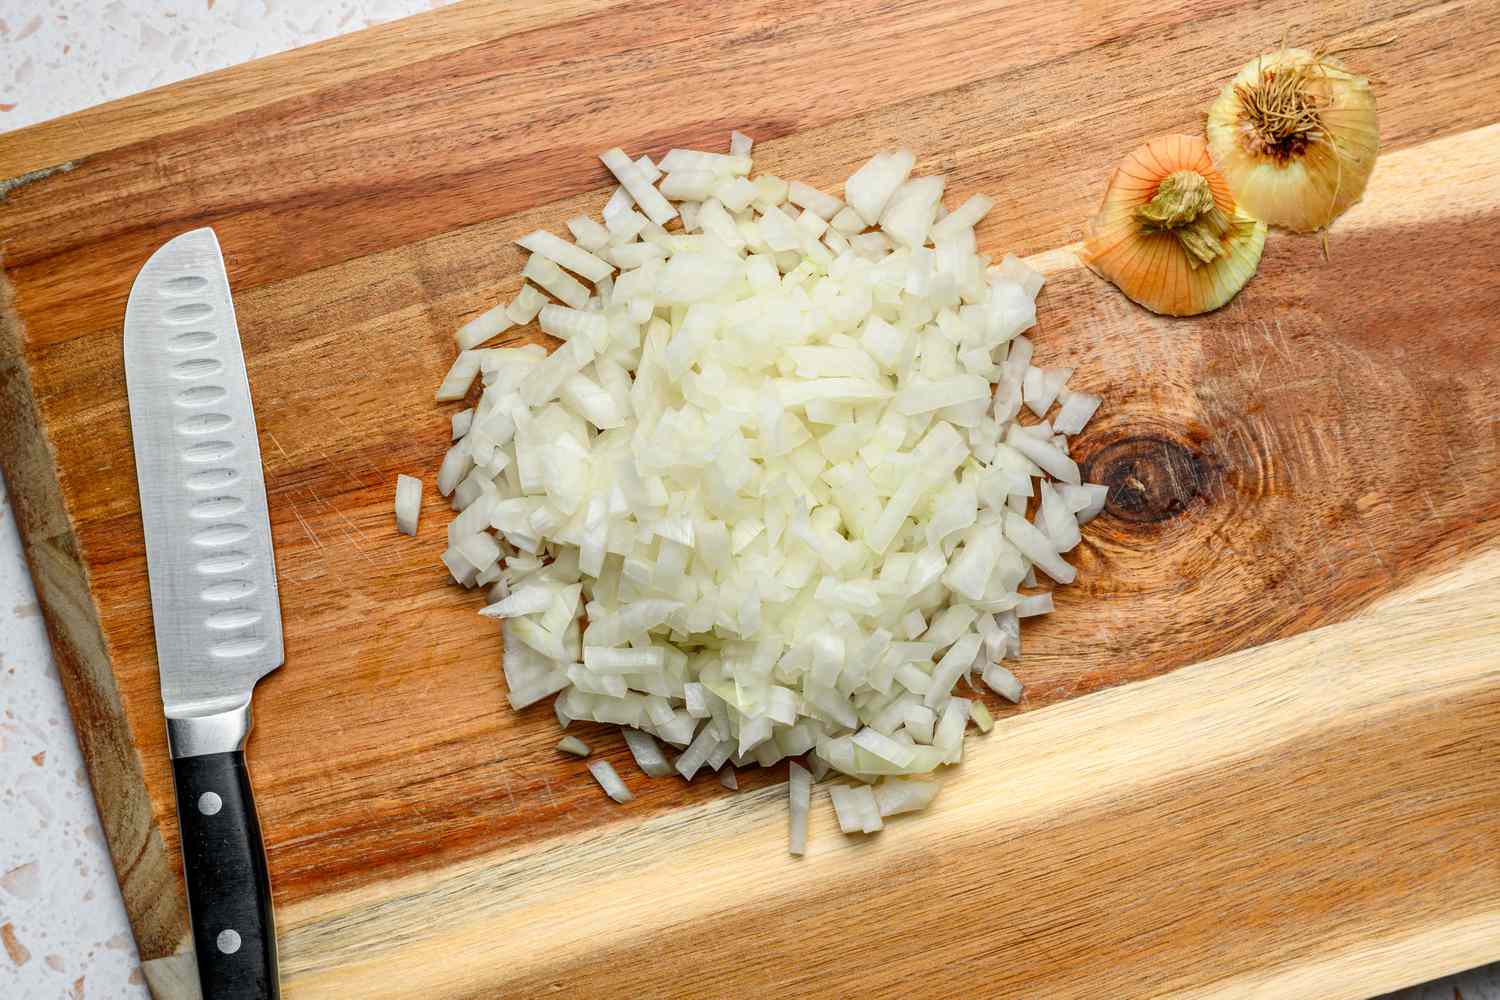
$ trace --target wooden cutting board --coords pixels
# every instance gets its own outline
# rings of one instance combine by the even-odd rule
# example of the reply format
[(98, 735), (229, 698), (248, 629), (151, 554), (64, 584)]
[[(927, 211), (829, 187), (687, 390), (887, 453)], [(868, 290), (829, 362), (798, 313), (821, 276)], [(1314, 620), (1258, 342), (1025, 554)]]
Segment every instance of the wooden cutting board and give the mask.
[[(469, 3), (132, 98), (0, 139), (0, 454), (143, 959), (159, 997), (189, 996), (192, 977), (121, 363), (121, 322), (130, 282), (153, 249), (180, 231), (211, 224), (225, 248), (257, 410), (286, 618), (286, 665), (259, 686), (250, 755), (268, 842), (287, 997), (673, 996), (1360, 997), (1500, 957), (1500, 70), (1500, 6), (1492, 2), (888, 3), (818, 0), (711, 4), (572, 1)], [(1076, 446), (1087, 478), (1114, 488), (1076, 555), (1081, 580), (1025, 631), (1027, 699), (950, 774), (934, 809), (865, 839), (838, 836), (819, 790), (808, 857), (786, 856), (784, 769), (746, 778), (741, 791), (639, 776), (615, 735), (585, 730), (639, 794), (628, 807), (607, 802), (579, 762), (559, 758), (551, 709), (506, 707), (496, 632), (437, 562), (449, 514), (429, 486), (419, 538), (397, 536), (390, 511), (397, 472), (431, 477), (447, 441), (447, 409), (430, 401), (460, 323), (518, 288), (517, 234), (600, 208), (608, 188), (597, 151), (723, 147), (732, 126), (756, 137), (757, 167), (833, 190), (874, 150), (909, 144), (959, 199), (980, 190), (997, 200), (979, 232), (982, 250), (1025, 254), (1046, 271), (1036, 352), (1107, 402)], [(1071, 251), (1114, 163), (1148, 136), (1197, 129), (1217, 87), (1284, 32), (1307, 43), (1395, 40), (1350, 58), (1377, 79), (1385, 147), (1366, 198), (1319, 241), (1273, 233), (1257, 277), (1227, 309), (1189, 322), (1145, 315), (1078, 265)]]

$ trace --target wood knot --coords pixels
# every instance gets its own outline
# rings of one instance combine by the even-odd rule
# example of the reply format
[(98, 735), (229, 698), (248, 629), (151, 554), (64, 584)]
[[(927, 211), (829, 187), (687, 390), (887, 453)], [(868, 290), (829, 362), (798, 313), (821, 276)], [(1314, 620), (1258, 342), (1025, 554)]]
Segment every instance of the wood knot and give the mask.
[(1154, 523), (1169, 519), (1184, 511), (1195, 497), (1208, 497), (1207, 469), (1199, 458), (1180, 443), (1160, 437), (1141, 436), (1126, 438), (1110, 443), (1088, 457), (1082, 470), (1084, 481), (1109, 485), (1106, 510), (1124, 520), (1137, 523)]

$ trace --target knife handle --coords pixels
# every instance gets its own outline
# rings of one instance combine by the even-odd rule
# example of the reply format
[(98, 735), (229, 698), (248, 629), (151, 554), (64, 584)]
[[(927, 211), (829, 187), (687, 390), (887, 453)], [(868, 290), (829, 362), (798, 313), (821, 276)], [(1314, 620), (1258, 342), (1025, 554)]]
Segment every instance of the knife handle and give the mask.
[(199, 976), (204, 1000), (276, 1000), (280, 997), (272, 903), (266, 858), (243, 751), (235, 750), (173, 759), (173, 768), (189, 906)]

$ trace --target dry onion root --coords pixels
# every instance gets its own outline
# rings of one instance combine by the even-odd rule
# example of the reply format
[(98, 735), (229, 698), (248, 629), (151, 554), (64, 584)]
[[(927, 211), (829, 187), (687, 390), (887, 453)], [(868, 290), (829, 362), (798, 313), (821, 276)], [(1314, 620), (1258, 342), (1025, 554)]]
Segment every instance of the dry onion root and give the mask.
[(1374, 96), (1368, 81), (1329, 55), (1297, 48), (1284, 48), (1252, 59), (1224, 89), (1209, 110), (1206, 131), (1210, 152), (1243, 211), (1265, 222), (1299, 232), (1321, 229), (1362, 196), (1381, 144)]
[(1111, 175), (1100, 211), (1090, 223), (1082, 259), (1088, 266), (1121, 289), (1129, 298), (1155, 312), (1175, 316), (1196, 315), (1226, 304), (1254, 274), (1264, 245), (1266, 226), (1237, 212), (1235, 200), (1224, 178), (1215, 169), (1203, 139), (1182, 135), (1166, 135), (1153, 140), (1131, 153)]

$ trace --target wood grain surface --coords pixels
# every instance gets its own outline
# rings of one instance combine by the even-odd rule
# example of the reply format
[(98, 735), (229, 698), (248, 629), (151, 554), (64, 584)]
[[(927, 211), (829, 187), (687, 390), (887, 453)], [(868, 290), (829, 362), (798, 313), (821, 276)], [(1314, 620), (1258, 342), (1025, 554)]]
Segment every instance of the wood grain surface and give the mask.
[[(587, 995), (837, 994), (856, 955), (888, 957), (867, 989), (921, 995), (972, 994), (1362, 996), (1499, 956), (1494, 553), (1500, 533), (1500, 171), (1500, 3), (1410, 2), (1091, 4), (659, 3), (575, 1), (565, 4), (468, 3), (0, 137), (0, 313), (0, 453), (138, 941), (163, 995), (176, 995), (186, 926), (120, 354), (125, 294), (149, 252), (179, 231), (212, 224), (225, 248), (258, 417), (286, 620), (287, 665), (259, 685), (250, 754), (268, 843), (290, 996), (534, 996), (556, 983)], [(755, 776), (736, 798), (713, 782), (640, 781), (616, 737), (585, 731), (632, 780), (638, 800), (614, 807), (576, 762), (557, 759), (551, 709), (505, 706), (497, 635), (437, 562), (448, 514), (430, 487), (417, 540), (396, 536), (389, 507), (396, 472), (431, 476), (447, 440), (446, 411), (430, 402), (460, 322), (519, 287), (516, 235), (601, 206), (607, 189), (597, 150), (723, 146), (732, 126), (756, 137), (757, 167), (832, 189), (875, 149), (910, 144), (959, 198), (984, 190), (997, 204), (978, 232), (983, 251), (1024, 253), (1047, 271), (1036, 350), (1107, 402), (1076, 447), (1087, 478), (1115, 486), (1075, 557), (1081, 580), (1025, 632), (1027, 698), (949, 781), (937, 815), (900, 823), (867, 844), (843, 842), (821, 816), (806, 864), (781, 855), (781, 770)], [(1071, 251), (1114, 163), (1143, 138), (1194, 129), (1221, 82), (1289, 27), (1299, 41), (1397, 39), (1352, 60), (1377, 78), (1385, 149), (1365, 198), (1319, 243), (1273, 232), (1259, 274), (1227, 309), (1186, 323), (1145, 315), (1079, 266)], [(673, 961), (657, 942), (691, 944)]]

